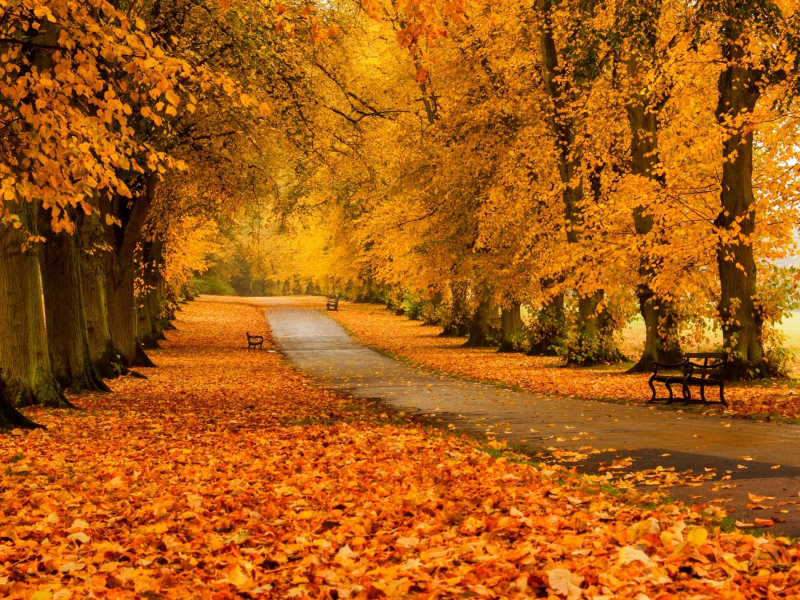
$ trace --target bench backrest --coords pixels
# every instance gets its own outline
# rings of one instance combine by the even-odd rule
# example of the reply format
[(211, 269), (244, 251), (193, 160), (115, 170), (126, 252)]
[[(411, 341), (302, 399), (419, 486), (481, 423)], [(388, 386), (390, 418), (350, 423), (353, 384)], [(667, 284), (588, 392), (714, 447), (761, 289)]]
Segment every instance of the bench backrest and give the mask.
[(717, 379), (725, 376), (725, 371), (728, 360), (728, 352), (706, 352), (704, 353), (686, 353), (685, 358), (693, 363), (697, 360), (702, 359), (702, 369), (694, 370), (692, 376), (698, 376), (703, 379)]
[(709, 360), (722, 362), (726, 363), (728, 359), (728, 352), (702, 352), (700, 353), (686, 353), (685, 357), (690, 360), (695, 359), (704, 359), (704, 365), (708, 365)]

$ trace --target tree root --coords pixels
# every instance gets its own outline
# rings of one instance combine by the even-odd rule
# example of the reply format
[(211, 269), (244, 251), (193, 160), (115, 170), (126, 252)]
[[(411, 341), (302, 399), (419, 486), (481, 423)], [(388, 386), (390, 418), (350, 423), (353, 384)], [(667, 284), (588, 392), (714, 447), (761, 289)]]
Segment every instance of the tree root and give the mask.
[(44, 426), (37, 423), (28, 418), (17, 409), (12, 403), (5, 392), (5, 384), (0, 378), (0, 429), (10, 429), (17, 428), (28, 429), (45, 428)]
[(133, 361), (131, 362), (131, 366), (135, 366), (155, 368), (156, 366), (152, 361), (147, 355), (141, 345), (142, 344), (137, 343), (136, 346), (135, 355)]

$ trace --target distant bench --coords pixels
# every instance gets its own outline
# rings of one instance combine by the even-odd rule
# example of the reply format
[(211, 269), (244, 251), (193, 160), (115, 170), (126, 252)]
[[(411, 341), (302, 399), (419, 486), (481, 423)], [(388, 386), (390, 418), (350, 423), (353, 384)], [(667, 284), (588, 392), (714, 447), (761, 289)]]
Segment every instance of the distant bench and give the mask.
[(338, 306), (339, 298), (337, 297), (329, 297), (327, 298), (326, 309), (329, 311), (338, 311)]
[[(653, 394), (649, 402), (653, 402), (657, 400), (654, 382), (659, 382), (665, 385), (670, 395), (666, 404), (670, 404), (677, 400), (673, 395), (671, 385), (680, 383), (684, 402), (693, 402), (690, 387), (694, 386), (700, 388), (701, 401), (706, 404), (705, 387), (719, 387), (720, 401), (723, 405), (728, 406), (724, 396), (724, 384), (726, 376), (729, 357), (727, 352), (711, 352), (709, 353), (686, 353), (684, 361), (674, 364), (659, 363), (654, 361), (650, 365), (653, 373), (648, 382)], [(659, 371), (681, 369), (681, 374), (668, 374)], [(703, 363), (695, 362), (691, 359), (697, 360), (702, 359)]]
[(246, 335), (247, 335), (248, 349), (254, 348), (263, 349), (263, 343), (264, 339), (263, 336), (257, 335), (252, 335), (247, 332)]

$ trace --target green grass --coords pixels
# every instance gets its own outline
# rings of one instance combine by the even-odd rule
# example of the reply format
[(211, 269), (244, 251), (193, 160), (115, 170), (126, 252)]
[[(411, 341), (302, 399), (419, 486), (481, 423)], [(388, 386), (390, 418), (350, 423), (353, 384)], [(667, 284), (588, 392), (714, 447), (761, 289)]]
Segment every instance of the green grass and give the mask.
[[(800, 351), (800, 311), (790, 314), (777, 328), (785, 337), (784, 345), (788, 348), (792, 349), (796, 351)], [(629, 322), (624, 332), (624, 336), (629, 339), (643, 339), (645, 334), (644, 321), (639, 315)], [(713, 332), (709, 331), (709, 337), (712, 344), (722, 345), (722, 336), (720, 331)]]

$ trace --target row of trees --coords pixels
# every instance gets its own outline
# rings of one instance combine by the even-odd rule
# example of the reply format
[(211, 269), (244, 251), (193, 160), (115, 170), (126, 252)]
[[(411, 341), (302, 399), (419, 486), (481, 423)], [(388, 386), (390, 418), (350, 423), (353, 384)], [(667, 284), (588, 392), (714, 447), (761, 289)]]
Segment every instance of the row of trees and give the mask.
[[(62, 390), (109, 391), (104, 381), (137, 366), (153, 366), (144, 349), (155, 347), (177, 306), (182, 286), (197, 272), (209, 267), (205, 258), (217, 243), (219, 225), (268, 185), (276, 158), (304, 154), (309, 127), (300, 118), (310, 98), (303, 68), (309, 49), (277, 29), (281, 10), (255, 2), (229, 7), (182, 0), (152, 3), (69, 2), (60, 0), (33, 0), (0, 6), (0, 145), (0, 192), (4, 201), (0, 235), (0, 367), (2, 371), (0, 426), (34, 426), (16, 408), (36, 404), (60, 408), (72, 406)], [(309, 35), (317, 20), (296, 16), (297, 30)]]
[(360, 279), (367, 300), (385, 289), (389, 298), (417, 298), (432, 305), (448, 332), (470, 326), (474, 344), (499, 309), (510, 332), (519, 327), (521, 305), (530, 311), (534, 351), (559, 351), (570, 361), (584, 364), (618, 358), (613, 337), (638, 305), (647, 325), (647, 342), (639, 366), (677, 354), (685, 332), (715, 323), (744, 374), (765, 375), (765, 335), (791, 304), (793, 276), (770, 265), (792, 251), (797, 209), (798, 10), (786, 0), (543, 0), (476, 5), (425, 0), (336, 4), (170, 1), (125, 3), (28, 0), (0, 7), (0, 129), (2, 220), (0, 231), (0, 351), (6, 424), (26, 423), (13, 405), (69, 406), (62, 388), (105, 389), (102, 379), (148, 361), (142, 346), (154, 346), (183, 284), (209, 266), (208, 255), (231, 256), (227, 241), (240, 240), (242, 263), (253, 281)]
[[(325, 164), (336, 136), (337, 120), (360, 110), (326, 105), (316, 92), (318, 73), (332, 73), (342, 46), (340, 31), (362, 22), (379, 22), (379, 5), (280, 2), (177, 0), (138, 2), (23, 0), (0, 5), (0, 195), (3, 205), (0, 227), (0, 426), (34, 426), (16, 408), (34, 404), (69, 408), (63, 389), (108, 391), (105, 381), (140, 365), (153, 366), (144, 350), (155, 347), (191, 278), (212, 266), (209, 257), (225, 255), (226, 233), (237, 229), (249, 213), (269, 200), (289, 212), (302, 194), (297, 187), (317, 165)], [(440, 14), (434, 1), (412, 0), (395, 13), (405, 19), (403, 43), (392, 42), (399, 53), (444, 34), (442, 18), (463, 14), (463, 7), (450, 7)]]
[(466, 20), (447, 22), (448, 41), (423, 44), (425, 52), (412, 54), (416, 77), (410, 82), (391, 44), (375, 42), (404, 24), (386, 5), (383, 23), (370, 25), (361, 37), (371, 40), (368, 52), (356, 48), (341, 58), (337, 73), (317, 95), (330, 105), (347, 100), (359, 108), (359, 117), (344, 119), (335, 146), (339, 152), (305, 178), (302, 206), (325, 206), (324, 221), (311, 217), (293, 226), (295, 247), (311, 237), (326, 239), (324, 260), (301, 264), (289, 255), (280, 269), (309, 276), (336, 275), (391, 287), (393, 294), (447, 307), (439, 311), (444, 329), (472, 330), (473, 343), (480, 344), (493, 315), (501, 311), (506, 329), (519, 330), (521, 305), (530, 310), (530, 348), (538, 353), (559, 352), (567, 361), (583, 365), (620, 359), (615, 337), (637, 311), (646, 323), (647, 339), (635, 368), (644, 371), (652, 360), (671, 361), (712, 327), (721, 330), (724, 346), (734, 354), (737, 377), (763, 377), (780, 369), (774, 325), (794, 306), (797, 279), (793, 270), (775, 266), (796, 251), (793, 236), (798, 218), (798, 141), (797, 96), (800, 89), (800, 17), (795, 3), (781, 0), (537, 0), (533, 3), (505, 2), (471, 10)]

